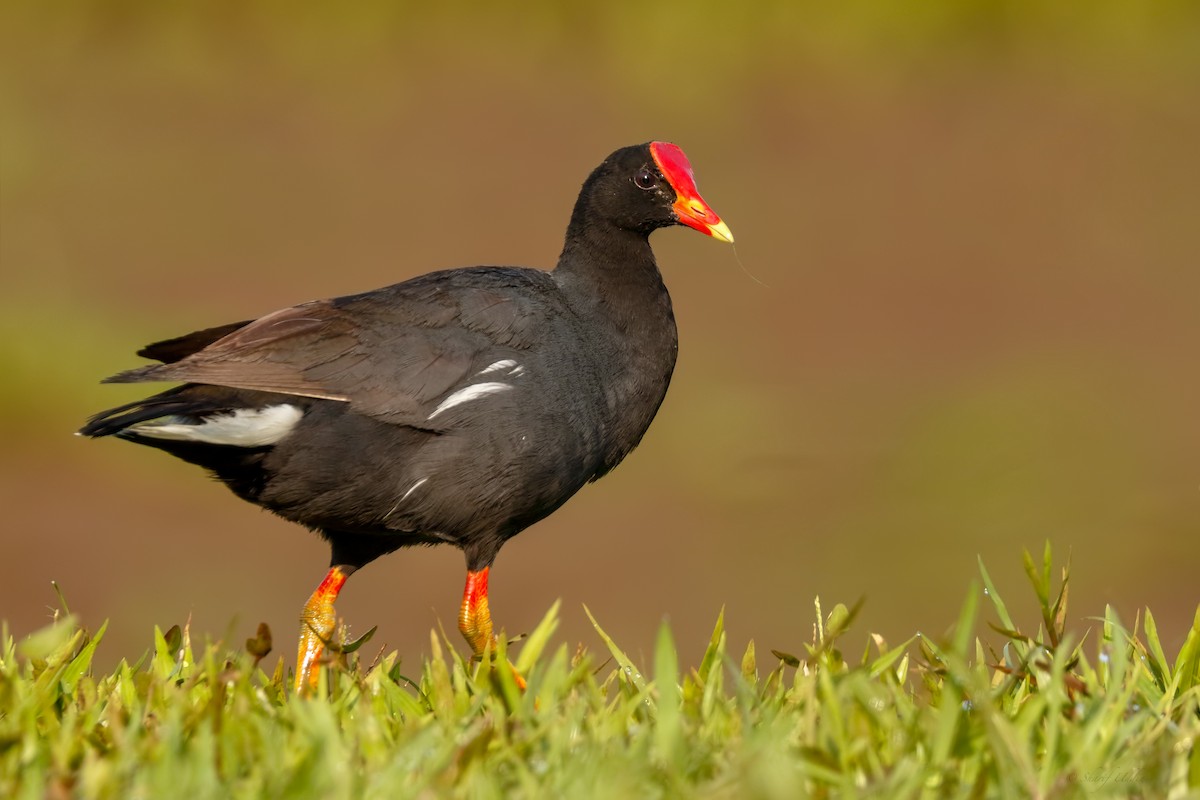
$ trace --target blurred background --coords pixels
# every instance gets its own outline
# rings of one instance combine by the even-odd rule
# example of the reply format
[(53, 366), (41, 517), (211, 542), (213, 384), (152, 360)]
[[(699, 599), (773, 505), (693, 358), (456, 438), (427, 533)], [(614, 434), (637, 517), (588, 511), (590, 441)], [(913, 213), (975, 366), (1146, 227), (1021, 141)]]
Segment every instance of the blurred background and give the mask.
[[(898, 640), (951, 625), (983, 559), (1025, 627), (1037, 627), (1020, 555), (1049, 541), (1072, 562), (1071, 627), (1081, 632), (1111, 603), (1129, 623), (1148, 604), (1169, 649), (1178, 646), (1200, 599), (1200, 45), (1200, 6), (1189, 2), (1033, 2), (820, 3), (815, 0), (491, 4), (7, 0), (0, 12), (0, 617), (20, 636), (48, 622), (55, 579), (90, 627), (112, 620), (99, 660), (135, 659), (150, 643), (151, 626), (192, 621), (193, 632), (241, 641), (266, 620), (290, 664), (299, 608), (325, 572), (327, 548), (316, 536), (245, 504), (186, 463), (115, 440), (85, 441), (71, 435), (89, 414), (143, 395), (153, 386), (99, 386), (100, 378), (140, 363), (133, 351), (149, 342), (310, 299), (371, 289), (437, 268), (486, 263), (553, 267), (579, 183), (610, 150), (654, 138), (678, 142), (691, 157), (704, 196), (736, 233), (736, 250), (680, 227), (652, 240), (675, 302), (682, 348), (671, 394), (641, 447), (617, 471), (505, 547), (492, 574), (492, 612), (509, 633), (530, 630), (555, 597), (564, 599), (562, 639), (600, 646), (580, 607), (584, 602), (629, 652), (649, 651), (660, 619), (671, 619), (685, 659), (696, 659), (722, 605), (733, 645), (796, 651), (812, 636), (812, 602), (866, 602), (857, 628)], [(430, 626), (453, 628), (465, 570), (460, 552), (425, 548), (388, 556), (353, 577), (338, 607), (357, 633), (378, 623), (377, 640), (414, 660), (427, 651)]]

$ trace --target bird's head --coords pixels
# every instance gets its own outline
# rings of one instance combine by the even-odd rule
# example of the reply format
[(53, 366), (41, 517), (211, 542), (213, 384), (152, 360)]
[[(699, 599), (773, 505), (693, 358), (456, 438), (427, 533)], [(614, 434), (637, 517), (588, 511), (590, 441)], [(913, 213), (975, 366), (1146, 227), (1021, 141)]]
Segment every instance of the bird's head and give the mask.
[(648, 234), (658, 228), (676, 224), (685, 225), (722, 241), (733, 242), (733, 236), (729, 228), (701, 197), (697, 189), (693, 169), (683, 150), (673, 143), (655, 141), (621, 149), (609, 156), (592, 175), (585, 187), (584, 196), (588, 196), (593, 211), (608, 218), (619, 227)]

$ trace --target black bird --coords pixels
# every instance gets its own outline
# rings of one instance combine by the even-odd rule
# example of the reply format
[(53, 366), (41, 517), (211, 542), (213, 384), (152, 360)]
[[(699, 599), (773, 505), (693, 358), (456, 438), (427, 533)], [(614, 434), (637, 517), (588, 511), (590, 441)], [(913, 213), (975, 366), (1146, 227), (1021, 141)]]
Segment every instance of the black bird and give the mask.
[(691, 166), (679, 146), (659, 141), (616, 150), (583, 183), (555, 270), (490, 266), (438, 271), (371, 292), (305, 303), (252, 320), (210, 328), (144, 347), (138, 354), (162, 363), (122, 372), (105, 382), (180, 381), (184, 385), (95, 415), (79, 433), (95, 437), (112, 435), (157, 448), (209, 470), (240, 497), (320, 533), (332, 546), (331, 569), (303, 608), (296, 678), (297, 692), (315, 685), (320, 658), (334, 631), (334, 601), (349, 575), (382, 555), (410, 545), (449, 543), (465, 551), (468, 572), (458, 627), (478, 657), (494, 637), (488, 604), (488, 572), (503, 542), (550, 514), (584, 485), (609, 472), (639, 443), (664, 398), (676, 362), (677, 334), (671, 303), (647, 238), (656, 229), (679, 223), (732, 243), (731, 231), (698, 195)]

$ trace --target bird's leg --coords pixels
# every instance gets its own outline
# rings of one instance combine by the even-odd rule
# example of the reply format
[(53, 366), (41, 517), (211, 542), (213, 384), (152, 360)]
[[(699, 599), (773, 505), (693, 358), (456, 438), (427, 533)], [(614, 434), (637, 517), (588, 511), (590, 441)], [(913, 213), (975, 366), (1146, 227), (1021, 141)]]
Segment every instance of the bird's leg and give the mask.
[(481, 657), (488, 643), (494, 641), (493, 625), (491, 620), (488, 602), (488, 582), (489, 566), (477, 571), (468, 570), (465, 589), (458, 619), (459, 629), (470, 646), (476, 659)]
[[(465, 589), (458, 619), (460, 631), (471, 647), (475, 658), (481, 659), (488, 644), (496, 641), (488, 603), (488, 575), (490, 567), (485, 566), (480, 571), (468, 570)], [(525, 690), (526, 683), (521, 675), (509, 664), (519, 688)]]
[(335, 624), (334, 602), (350, 574), (354, 571), (354, 567), (334, 565), (324, 579), (305, 604), (301, 616), (301, 624), (295, 680), (295, 690), (297, 694), (304, 694), (315, 689), (318, 681), (319, 663), (327, 644), (333, 636)]

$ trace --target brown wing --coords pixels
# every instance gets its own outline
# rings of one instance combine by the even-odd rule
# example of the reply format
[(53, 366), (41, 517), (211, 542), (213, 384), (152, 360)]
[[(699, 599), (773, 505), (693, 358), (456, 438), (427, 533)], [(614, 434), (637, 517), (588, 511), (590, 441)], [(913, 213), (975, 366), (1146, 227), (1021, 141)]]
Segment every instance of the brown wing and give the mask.
[(235, 330), (199, 350), (172, 362), (126, 371), (109, 378), (106, 382), (180, 381), (209, 384), (346, 401), (349, 396), (304, 376), (307, 368), (335, 362), (351, 354), (355, 343), (352, 335), (348, 335), (346, 321), (337, 317), (328, 301), (318, 301), (274, 312)]
[[(108, 378), (108, 382), (174, 381), (207, 384), (349, 402), (360, 412), (395, 422), (426, 420), (432, 403), (485, 364), (530, 345), (532, 317), (529, 299), (508, 279), (489, 286), (462, 286), (447, 273), (356, 296), (311, 302), (274, 312), (243, 326), (222, 326), (152, 346), (143, 353), (170, 357), (209, 334), (231, 330), (200, 349), (171, 362), (130, 370)], [(496, 270), (496, 277), (527, 280), (516, 271)]]
[(147, 345), (137, 352), (137, 355), (165, 363), (172, 363), (192, 354), (209, 345), (221, 338), (253, 322), (253, 320), (245, 320), (240, 322), (232, 323), (198, 331), (181, 336)]

